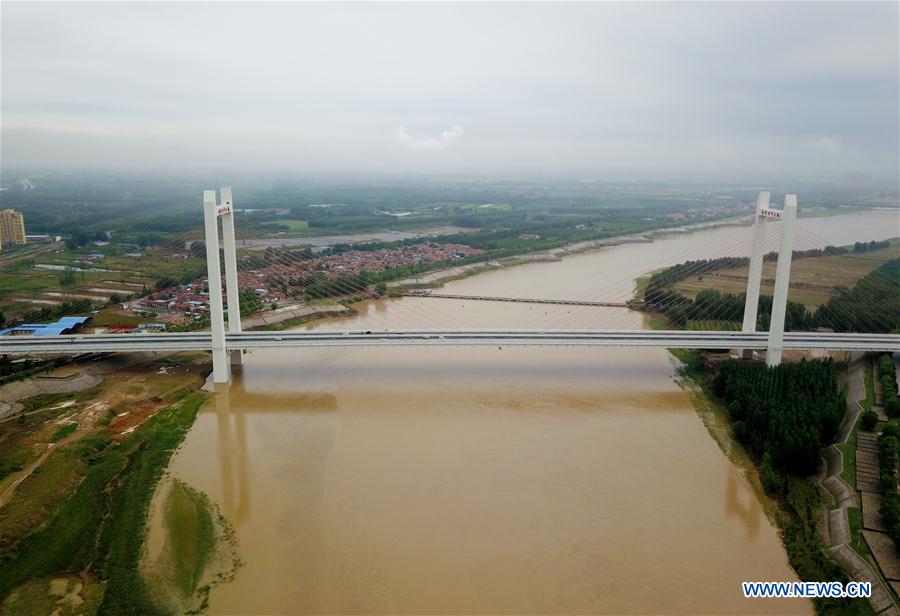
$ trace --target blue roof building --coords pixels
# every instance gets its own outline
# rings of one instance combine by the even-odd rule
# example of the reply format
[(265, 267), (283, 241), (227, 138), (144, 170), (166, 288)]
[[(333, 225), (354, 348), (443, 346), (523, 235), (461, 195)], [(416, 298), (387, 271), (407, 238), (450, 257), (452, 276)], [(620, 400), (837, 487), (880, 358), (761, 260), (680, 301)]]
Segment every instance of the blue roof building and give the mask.
[(41, 324), (25, 324), (0, 330), (0, 336), (11, 335), (56, 336), (70, 332), (79, 326), (90, 320), (90, 317), (82, 316), (69, 316), (61, 318), (57, 321), (53, 323)]

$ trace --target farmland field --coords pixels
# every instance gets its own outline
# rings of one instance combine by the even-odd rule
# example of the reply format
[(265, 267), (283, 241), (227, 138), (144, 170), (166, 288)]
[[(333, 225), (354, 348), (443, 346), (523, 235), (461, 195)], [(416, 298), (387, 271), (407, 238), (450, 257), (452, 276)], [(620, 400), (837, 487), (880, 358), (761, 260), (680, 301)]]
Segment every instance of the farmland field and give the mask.
[[(900, 239), (893, 239), (890, 247), (870, 252), (844, 254), (798, 259), (792, 262), (789, 298), (793, 301), (802, 303), (809, 309), (813, 309), (826, 302), (833, 294), (835, 286), (852, 288), (857, 281), (889, 260), (900, 257)], [(703, 289), (715, 289), (725, 293), (741, 294), (746, 291), (747, 284), (748, 266), (718, 270), (691, 277), (675, 284), (673, 289), (693, 299)], [(765, 261), (763, 265), (761, 295), (773, 295), (776, 261)]]

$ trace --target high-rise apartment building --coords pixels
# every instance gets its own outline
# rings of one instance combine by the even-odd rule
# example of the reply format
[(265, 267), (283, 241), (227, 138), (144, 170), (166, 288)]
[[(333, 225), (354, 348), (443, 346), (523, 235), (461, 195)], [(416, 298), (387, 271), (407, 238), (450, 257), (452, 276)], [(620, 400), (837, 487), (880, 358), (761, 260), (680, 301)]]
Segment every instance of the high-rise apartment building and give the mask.
[(9, 209), (0, 211), (0, 250), (5, 246), (14, 245), (22, 245), (26, 243), (24, 220), (22, 213)]

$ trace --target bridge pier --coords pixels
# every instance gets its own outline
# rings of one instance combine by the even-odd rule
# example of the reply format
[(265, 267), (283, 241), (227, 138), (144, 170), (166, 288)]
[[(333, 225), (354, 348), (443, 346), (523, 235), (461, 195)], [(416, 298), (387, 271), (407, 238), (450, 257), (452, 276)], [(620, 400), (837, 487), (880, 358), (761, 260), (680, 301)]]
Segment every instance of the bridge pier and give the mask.
[[(764, 245), (766, 233), (766, 223), (769, 218), (763, 214), (769, 208), (770, 195), (769, 191), (762, 191), (758, 196), (753, 228), (753, 243), (748, 275), (748, 281), (743, 318), (742, 332), (751, 333), (756, 331), (761, 275), (764, 253)], [(745, 359), (751, 359), (753, 354), (752, 349), (743, 349), (740, 354)]]
[[(222, 221), (222, 230), (228, 315), (227, 324), (229, 333), (236, 333), (242, 331), (240, 309), (238, 280), (236, 262), (236, 247), (234, 227), (234, 218), (231, 187), (222, 187), (219, 192), (223, 207), (231, 210), (220, 214)], [(230, 352), (230, 361), (233, 366), (242, 364), (242, 350), (235, 350)]]
[(216, 194), (214, 190), (204, 190), (203, 197), (204, 222), (206, 241), (210, 319), (212, 344), (213, 376), (213, 383), (227, 383), (230, 379), (230, 368), (227, 361), (225, 347), (224, 311), (222, 299), (221, 276), (219, 258), (218, 228)]
[(782, 355), (786, 312), (786, 307), (793, 248), (794, 227), (797, 211), (797, 197), (793, 194), (786, 194), (784, 204), (783, 215), (782, 239), (778, 257), (771, 318), (770, 322), (766, 358), (766, 366), (776, 366), (780, 364)]
[(227, 186), (220, 189), (222, 204), (217, 204), (215, 190), (205, 190), (203, 194), (203, 206), (208, 275), (208, 280), (213, 369), (213, 383), (229, 383), (231, 376), (231, 364), (241, 364), (241, 350), (231, 352), (230, 362), (225, 346), (225, 325), (219, 253), (219, 238), (218, 219), (222, 217), (224, 254), (229, 311), (228, 328), (230, 333), (241, 332), (239, 297), (237, 278), (236, 255), (231, 189)]

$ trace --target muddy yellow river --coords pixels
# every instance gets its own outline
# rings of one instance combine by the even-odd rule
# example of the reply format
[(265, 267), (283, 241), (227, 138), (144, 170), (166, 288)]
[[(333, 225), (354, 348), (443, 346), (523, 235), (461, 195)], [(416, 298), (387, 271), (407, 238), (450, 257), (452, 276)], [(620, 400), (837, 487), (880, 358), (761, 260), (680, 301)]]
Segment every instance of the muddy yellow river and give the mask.
[[(740, 591), (741, 580), (796, 580), (779, 539), (741, 467), (724, 453), (677, 382), (677, 361), (662, 349), (516, 348), (440, 348), (277, 350), (250, 353), (241, 374), (204, 409), (173, 461), (170, 473), (209, 496), (234, 528), (242, 566), (232, 581), (215, 586), (210, 595), (211, 614), (255, 613), (811, 613), (809, 602), (745, 600)], [(672, 261), (750, 252), (733, 226), (592, 251), (551, 263), (534, 263), (451, 282), (442, 291), (449, 293), (523, 297), (617, 299), (631, 291), (633, 277)], [(595, 308), (407, 298), (366, 304), (357, 318), (314, 327), (393, 328), (454, 327), (642, 327), (641, 315), (621, 308)], [(896, 235), (896, 213), (870, 213), (800, 220), (807, 232), (835, 244)]]

